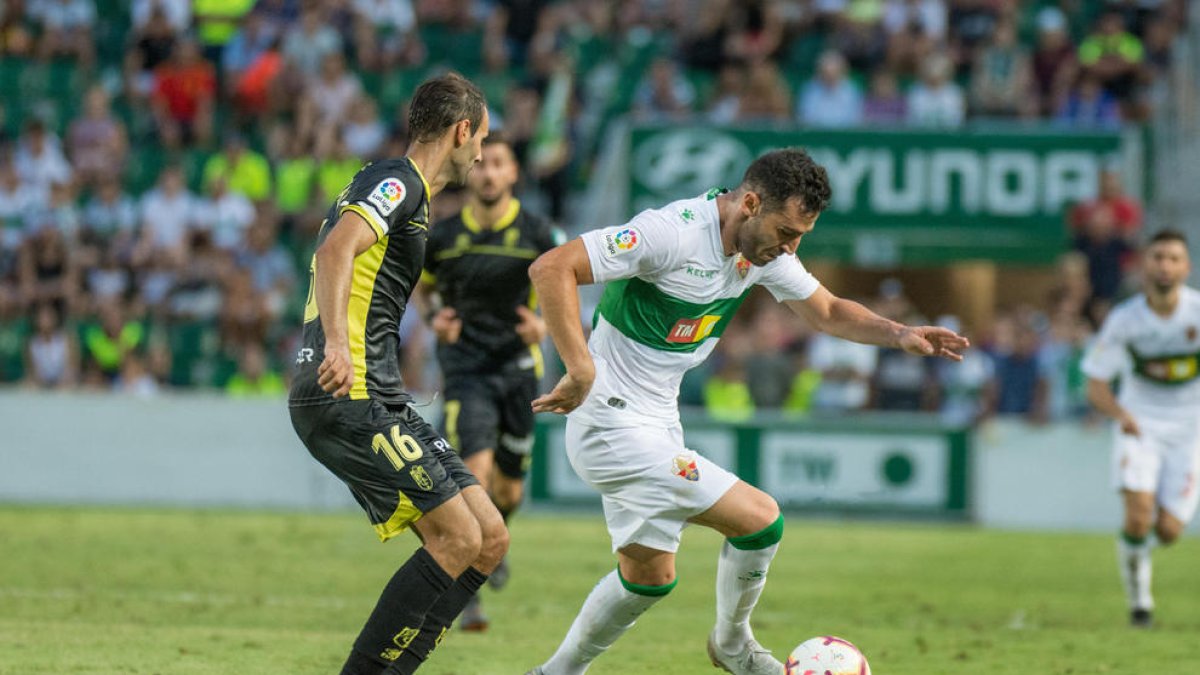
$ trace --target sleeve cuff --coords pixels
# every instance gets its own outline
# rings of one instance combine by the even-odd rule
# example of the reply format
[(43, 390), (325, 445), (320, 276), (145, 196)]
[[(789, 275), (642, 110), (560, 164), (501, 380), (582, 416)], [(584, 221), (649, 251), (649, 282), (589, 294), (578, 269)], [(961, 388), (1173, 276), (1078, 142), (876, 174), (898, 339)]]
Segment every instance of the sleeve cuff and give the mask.
[(339, 210), (339, 216), (348, 211), (355, 213), (364, 219), (376, 233), (377, 239), (381, 239), (387, 236), (388, 230), (387, 224), (381, 219), (371, 210), (358, 203), (352, 203), (342, 206)]

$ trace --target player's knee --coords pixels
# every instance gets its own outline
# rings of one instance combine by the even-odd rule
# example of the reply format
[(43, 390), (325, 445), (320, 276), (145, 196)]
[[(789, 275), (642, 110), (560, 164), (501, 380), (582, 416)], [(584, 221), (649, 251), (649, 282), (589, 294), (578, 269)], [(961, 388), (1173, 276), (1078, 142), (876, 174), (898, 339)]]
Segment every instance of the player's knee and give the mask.
[(479, 557), (482, 546), (482, 535), (478, 523), (471, 519), (455, 530), (444, 530), (430, 536), (426, 535), (425, 546), (435, 558), (448, 561), (453, 567), (464, 569)]
[(1156, 535), (1161, 545), (1169, 545), (1175, 542), (1179, 537), (1183, 528), (1180, 523), (1170, 520), (1166, 520), (1160, 519), (1155, 528)]
[(1135, 538), (1143, 538), (1149, 535), (1153, 524), (1150, 514), (1135, 513), (1131, 512), (1126, 514), (1124, 526), (1124, 533)]
[(780, 507), (774, 498), (765, 492), (755, 489), (753, 493), (753, 499), (748, 501), (747, 507), (751, 510), (745, 521), (745, 534), (753, 534), (770, 527), (780, 519), (781, 513)]
[(481, 548), (476, 564), (478, 568), (489, 572), (497, 567), (507, 552), (510, 542), (510, 535), (502, 521), (497, 520), (496, 524), (483, 529)]

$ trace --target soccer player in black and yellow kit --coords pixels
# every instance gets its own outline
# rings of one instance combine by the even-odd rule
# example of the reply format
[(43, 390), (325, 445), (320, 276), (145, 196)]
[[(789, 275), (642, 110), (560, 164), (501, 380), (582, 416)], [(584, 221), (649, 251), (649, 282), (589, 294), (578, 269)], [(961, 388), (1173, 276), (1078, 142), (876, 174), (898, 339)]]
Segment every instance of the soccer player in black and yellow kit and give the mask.
[[(438, 358), (445, 381), (443, 433), (488, 493), (506, 521), (521, 503), (533, 439), (534, 419), (529, 403), (537, 394), (542, 362), (539, 344), (545, 336), (545, 326), (535, 312), (537, 303), (527, 273), (534, 258), (566, 241), (560, 230), (545, 219), (525, 209), (512, 193), (520, 174), (515, 152), (502, 134), (493, 133), (484, 142), (481, 162), (470, 174), (468, 202), (458, 215), (438, 222), (430, 233), (419, 295), (436, 293), (429, 319), (438, 337)], [(488, 624), (476, 598), (462, 614), (461, 629), (485, 631)], [(507, 574), (503, 562), (489, 581), (496, 588), (502, 586)]]
[(413, 94), (409, 117), (410, 146), (405, 157), (373, 163), (360, 170), (331, 208), (319, 234), (300, 350), (289, 402), (293, 427), (312, 455), (348, 485), (383, 541), (412, 526), (424, 544), (394, 573), (357, 638), (342, 671), (343, 675), (412, 673), (419, 667), (507, 551), (508, 535), (500, 514), (453, 449), (412, 409), (400, 376), (398, 324), (422, 269), (427, 235), (429, 200), (448, 184), (463, 184), (481, 156), (481, 145), (488, 132), (489, 116), (481, 91), (459, 75), (451, 74), (426, 81)]

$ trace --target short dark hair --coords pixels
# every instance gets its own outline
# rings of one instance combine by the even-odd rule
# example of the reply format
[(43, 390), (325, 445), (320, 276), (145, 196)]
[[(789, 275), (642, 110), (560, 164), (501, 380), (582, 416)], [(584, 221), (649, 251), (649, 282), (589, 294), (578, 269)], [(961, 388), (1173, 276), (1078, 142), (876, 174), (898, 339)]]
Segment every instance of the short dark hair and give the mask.
[(787, 148), (766, 153), (750, 164), (743, 177), (741, 187), (756, 192), (762, 198), (764, 211), (775, 211), (783, 208), (789, 199), (799, 198), (804, 212), (819, 213), (828, 207), (831, 196), (831, 190), (826, 170), (812, 159), (805, 150), (798, 148)]
[(479, 131), (487, 101), (480, 89), (458, 73), (451, 72), (428, 80), (421, 84), (414, 93), (411, 101), (409, 115), (409, 132), (412, 139), (418, 142), (429, 142), (435, 140), (448, 128), (464, 119), (470, 122), (473, 135)]
[(511, 139), (501, 130), (494, 130), (489, 132), (488, 136), (484, 138), (482, 143), (484, 146), (500, 144), (508, 146), (510, 150), (514, 148)]
[(1171, 228), (1165, 228), (1156, 232), (1151, 238), (1147, 245), (1151, 245), (1164, 242), (1178, 242), (1187, 247), (1187, 239), (1185, 234), (1179, 230)]

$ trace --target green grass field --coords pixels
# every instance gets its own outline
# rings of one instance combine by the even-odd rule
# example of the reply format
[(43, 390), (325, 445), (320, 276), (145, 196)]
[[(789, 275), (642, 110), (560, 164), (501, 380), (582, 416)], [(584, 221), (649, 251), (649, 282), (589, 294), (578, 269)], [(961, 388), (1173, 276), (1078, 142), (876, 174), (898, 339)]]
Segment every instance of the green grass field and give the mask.
[[(411, 535), (380, 545), (359, 514), (339, 515), (0, 507), (0, 673), (334, 674), (382, 585), (415, 544)], [(968, 527), (810, 521), (793, 516), (754, 620), (758, 638), (781, 655), (810, 635), (835, 634), (855, 641), (870, 658), (876, 675), (1117, 673), (1134, 675), (1200, 673), (1200, 544), (1189, 540), (1155, 557), (1159, 627), (1146, 633), (1129, 630), (1116, 577), (1112, 537), (988, 532)], [(591, 585), (614, 565), (600, 514), (561, 516), (531, 513), (513, 522), (513, 577), (508, 589), (485, 597), (493, 628), (483, 635), (453, 633), (421, 672), (444, 675), (521, 674), (551, 654)], [(716, 674), (703, 653), (712, 618), (717, 535), (695, 528), (687, 531), (681, 557), (679, 586), (592, 668), (591, 674)]]

